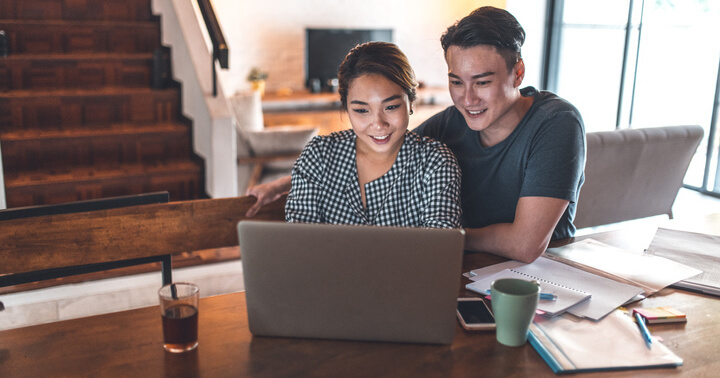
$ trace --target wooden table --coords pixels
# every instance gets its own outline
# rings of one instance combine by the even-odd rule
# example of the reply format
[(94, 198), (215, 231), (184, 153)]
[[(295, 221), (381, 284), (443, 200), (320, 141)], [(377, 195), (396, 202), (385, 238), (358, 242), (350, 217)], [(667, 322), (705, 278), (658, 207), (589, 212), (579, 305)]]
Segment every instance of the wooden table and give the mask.
[[(200, 306), (199, 347), (191, 353), (176, 355), (165, 352), (162, 347), (162, 334), (159, 310), (157, 306), (0, 332), (0, 377), (86, 376), (159, 377), (236, 377), (240, 376), (281, 377), (311, 376), (330, 377), (428, 376), (432, 377), (497, 376), (555, 376), (530, 345), (514, 348), (497, 344), (493, 332), (466, 332), (458, 326), (454, 342), (448, 346), (253, 337), (248, 330), (244, 292), (201, 299)], [(688, 323), (650, 326), (653, 335), (661, 337), (669, 348), (684, 359), (684, 367), (635, 371), (613, 372), (613, 376), (629, 377), (644, 376), (717, 376), (720, 368), (720, 299), (709, 296), (671, 289), (665, 289), (633, 306), (651, 307), (671, 305), (687, 313)], [(637, 243), (639, 235), (611, 232), (591, 236), (595, 239), (623, 247)], [(482, 253), (465, 256), (463, 271), (498, 263), (505, 259)], [(469, 292), (461, 289), (461, 296), (474, 296)], [(597, 373), (585, 376), (603, 376)]]

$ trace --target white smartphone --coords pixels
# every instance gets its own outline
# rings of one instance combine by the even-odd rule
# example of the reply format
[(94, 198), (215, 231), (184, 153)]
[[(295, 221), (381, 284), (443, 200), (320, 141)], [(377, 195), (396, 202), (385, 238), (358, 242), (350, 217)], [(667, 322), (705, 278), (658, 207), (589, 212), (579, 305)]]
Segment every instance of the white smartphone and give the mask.
[(469, 330), (493, 330), (496, 326), (494, 316), (489, 308), (482, 298), (458, 298), (457, 309), (457, 316), (463, 328)]

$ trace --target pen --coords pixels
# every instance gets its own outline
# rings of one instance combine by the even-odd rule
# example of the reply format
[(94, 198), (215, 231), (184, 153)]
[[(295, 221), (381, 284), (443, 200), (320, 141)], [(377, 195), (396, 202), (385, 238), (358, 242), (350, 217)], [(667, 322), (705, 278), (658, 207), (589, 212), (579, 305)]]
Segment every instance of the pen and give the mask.
[(634, 315), (639, 328), (647, 347), (651, 348), (652, 339), (649, 331), (647, 328), (643, 319), (639, 313), (635, 313)]
[(549, 300), (553, 301), (557, 300), (557, 296), (556, 294), (548, 293), (540, 293), (540, 299), (543, 300)]
[[(554, 301), (557, 300), (557, 296), (556, 294), (548, 293), (540, 293), (540, 300), (550, 300)], [(491, 290), (485, 290), (484, 294), (487, 295), (491, 295)]]

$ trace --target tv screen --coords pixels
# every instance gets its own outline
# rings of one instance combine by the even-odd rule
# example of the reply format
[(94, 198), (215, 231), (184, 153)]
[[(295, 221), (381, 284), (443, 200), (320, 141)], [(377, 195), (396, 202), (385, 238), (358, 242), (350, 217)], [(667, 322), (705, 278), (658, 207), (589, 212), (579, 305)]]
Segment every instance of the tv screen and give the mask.
[(393, 42), (393, 31), (389, 29), (323, 29), (307, 28), (306, 33), (306, 84), (309, 90), (315, 92), (320, 90), (327, 91), (336, 89), (330, 84), (330, 80), (337, 77), (337, 73), (339, 66), (351, 48), (361, 43), (375, 41)]

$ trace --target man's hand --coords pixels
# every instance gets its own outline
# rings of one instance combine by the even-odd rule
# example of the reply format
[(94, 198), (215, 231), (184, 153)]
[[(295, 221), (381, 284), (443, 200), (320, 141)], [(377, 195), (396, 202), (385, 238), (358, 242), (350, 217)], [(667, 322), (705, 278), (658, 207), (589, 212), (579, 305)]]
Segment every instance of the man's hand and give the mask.
[(273, 202), (279, 199), (279, 198), (290, 190), (291, 184), (290, 176), (285, 176), (271, 182), (254, 186), (247, 189), (246, 194), (248, 196), (255, 196), (257, 199), (256, 203), (247, 211), (246, 216), (249, 217), (253, 217), (259, 211), (262, 206)]

